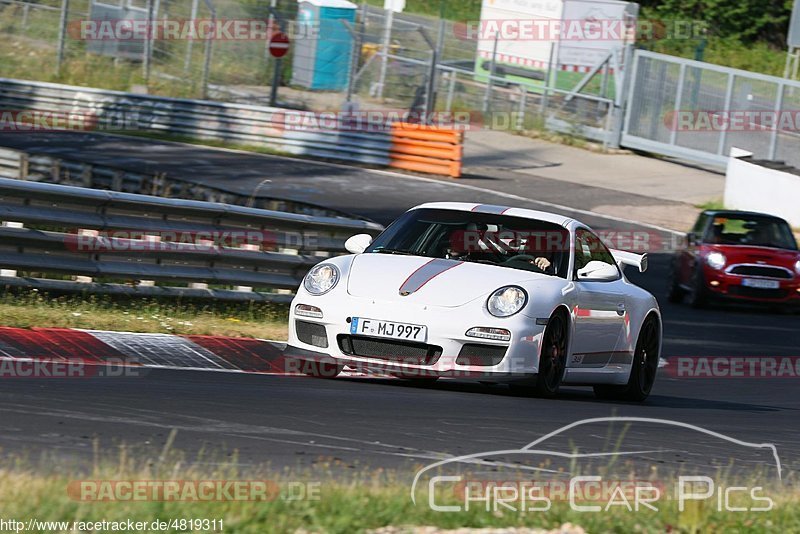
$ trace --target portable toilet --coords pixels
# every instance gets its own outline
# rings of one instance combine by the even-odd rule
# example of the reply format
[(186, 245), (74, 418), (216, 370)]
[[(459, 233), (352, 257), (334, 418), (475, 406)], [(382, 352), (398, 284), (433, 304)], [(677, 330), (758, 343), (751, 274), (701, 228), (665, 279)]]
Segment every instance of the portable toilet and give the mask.
[(355, 29), (357, 5), (345, 0), (299, 0), (297, 22), (297, 32), (299, 36), (294, 45), (292, 84), (316, 90), (343, 90), (347, 87), (354, 39), (342, 21), (346, 21)]

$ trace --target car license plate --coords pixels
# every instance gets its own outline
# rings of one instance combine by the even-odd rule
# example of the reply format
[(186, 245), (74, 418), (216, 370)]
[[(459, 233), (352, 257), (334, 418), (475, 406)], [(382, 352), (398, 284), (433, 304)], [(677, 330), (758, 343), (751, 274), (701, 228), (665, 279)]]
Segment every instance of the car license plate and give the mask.
[(427, 328), (426, 326), (371, 319), (360, 317), (353, 317), (350, 326), (350, 333), (356, 335), (362, 335), (398, 339), (419, 342), (425, 342), (427, 338)]
[(778, 289), (780, 285), (779, 281), (774, 280), (752, 279), (747, 279), (742, 280), (742, 285), (749, 287), (767, 289)]

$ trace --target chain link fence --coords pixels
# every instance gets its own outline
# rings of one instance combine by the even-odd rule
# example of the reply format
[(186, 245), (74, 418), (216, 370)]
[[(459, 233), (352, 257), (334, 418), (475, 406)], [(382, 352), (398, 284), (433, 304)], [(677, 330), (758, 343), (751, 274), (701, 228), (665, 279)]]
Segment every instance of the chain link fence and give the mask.
[[(336, 20), (309, 19), (309, 3), (283, 0), (109, 0), (108, 4), (90, 0), (0, 0), (0, 39), (11, 60), (0, 66), (0, 75), (178, 97), (202, 98), (251, 104), (270, 104), (309, 111), (378, 110), (402, 114), (423, 112), (468, 113), (473, 126), (517, 130), (545, 127), (614, 144), (613, 116), (620, 104), (608, 79), (610, 66), (605, 67), (579, 92), (570, 91), (585, 75), (566, 71), (556, 64), (541, 76), (546, 79), (521, 79), (510, 65), (489, 53), (479, 54), (477, 41), (465, 38), (459, 22), (436, 17), (391, 12), (365, 4)], [(122, 18), (150, 21), (151, 39), (114, 40), (120, 33), (102, 34), (103, 22)], [(217, 29), (233, 22), (244, 24), (244, 35), (213, 32), (213, 38), (187, 37), (187, 32), (213, 22)], [(269, 55), (269, 37), (280, 28), (292, 39), (287, 53), (280, 61)], [(169, 23), (176, 25), (178, 34), (168, 34)]]
[(721, 165), (725, 165), (732, 146), (751, 152), (758, 159), (782, 161), (800, 168), (800, 82), (644, 51), (637, 51), (633, 72), (622, 142), (625, 146), (658, 152), (676, 157)]

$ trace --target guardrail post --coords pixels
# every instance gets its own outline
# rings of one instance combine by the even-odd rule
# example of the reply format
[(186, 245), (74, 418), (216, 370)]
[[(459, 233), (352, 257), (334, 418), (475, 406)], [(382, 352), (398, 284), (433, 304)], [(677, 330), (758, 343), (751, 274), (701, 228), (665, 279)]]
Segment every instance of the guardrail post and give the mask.
[[(46, 180), (52, 166), (58, 169), (58, 163), (51, 157), (33, 156), (31, 160), (37, 182), (29, 184), (9, 178), (0, 179), (0, 196), (10, 192), (23, 200), (23, 204), (9, 203), (2, 218), (29, 223), (24, 217), (31, 216), (26, 207), (44, 202), (59, 206), (58, 218), (50, 219), (44, 211), (37, 221), (41, 224), (80, 229), (71, 233), (55, 232), (51, 235), (22, 231), (17, 244), (12, 244), (18, 255), (18, 264), (0, 266), (14, 268), (0, 271), (1, 276), (23, 275), (29, 271), (68, 274), (67, 283), (81, 291), (93, 291), (101, 287), (98, 283), (108, 276), (125, 280), (125, 284), (110, 284), (128, 294), (136, 294), (135, 286), (154, 286), (159, 279), (177, 295), (188, 291), (189, 283), (208, 281), (204, 288), (217, 283), (213, 273), (206, 279), (199, 277), (184, 265), (180, 255), (176, 262), (163, 258), (176, 257), (159, 244), (168, 234), (185, 232), (186, 222), (171, 221), (171, 214), (193, 220), (198, 226), (198, 231), (246, 229), (258, 233), (258, 245), (251, 233), (244, 249), (249, 250), (246, 264), (254, 267), (241, 270), (241, 276), (231, 278), (227, 285), (241, 292), (251, 292), (253, 288), (265, 286), (283, 288), (277, 295), (291, 295), (298, 278), (313, 260), (298, 255), (325, 257), (336, 253), (342, 237), (363, 231), (378, 233), (380, 226), (362, 221), (332, 220), (329, 216), (303, 215), (263, 210), (253, 210), (234, 205), (206, 207), (196, 202), (178, 199), (167, 199), (121, 193), (110, 194), (81, 187), (50, 183)], [(198, 263), (214, 270), (217, 264), (235, 269), (242, 267), (241, 255), (223, 247), (203, 256), (212, 260)], [(451, 133), (425, 126), (440, 139), (428, 149), (429, 155), (452, 159), (440, 145), (450, 143)], [(127, 242), (104, 239), (105, 233), (119, 231), (119, 240), (138, 227), (151, 234), (139, 237), (136, 248), (122, 246)], [(63, 159), (60, 165), (76, 177), (88, 172), (87, 168)], [(125, 218), (107, 217), (118, 206), (126, 212)], [(281, 248), (282, 254), (262, 254), (257, 251)], [(0, 222), (3, 226), (22, 228), (21, 222)], [(274, 208), (286, 208), (288, 203), (273, 201)], [(103, 166), (91, 169), (96, 177)], [(11, 238), (18, 233), (6, 230)], [(212, 245), (218, 241), (205, 238)], [(102, 174), (104, 183), (110, 176)], [(214, 296), (213, 288), (207, 296)], [(157, 245), (147, 246), (148, 241)]]
[(81, 177), (81, 181), (84, 187), (90, 188), (92, 185), (92, 164), (83, 164), (82, 169)]
[(117, 170), (113, 172), (112, 178), (111, 189), (115, 191), (121, 191), (124, 178), (124, 171)]
[(165, 180), (165, 173), (155, 173), (152, 180), (151, 185), (151, 190), (150, 194), (154, 196), (158, 196), (159, 192), (163, 192)]
[[(145, 235), (141, 236), (143, 240), (149, 243), (161, 243), (161, 236), (157, 235)], [(155, 281), (151, 280), (139, 280), (137, 283), (138, 286), (147, 287), (151, 287), (155, 286)]]
[[(99, 231), (94, 229), (78, 229), (77, 234), (78, 236), (95, 237), (99, 237)], [(93, 278), (89, 276), (81, 275), (75, 275), (71, 278), (76, 282), (81, 283), (93, 283)]]
[[(190, 282), (188, 287), (192, 289), (207, 290), (209, 289), (209, 284), (202, 282)], [(211, 240), (203, 239), (199, 239), (194, 242), (197, 247), (208, 247), (210, 248), (214, 246), (214, 242)]]
[[(260, 250), (260, 245), (252, 243), (244, 243), (239, 248), (243, 250), (258, 251)], [(244, 292), (253, 292), (253, 286), (235, 286), (233, 291)]]
[(20, 153), (19, 160), (19, 179), (24, 181), (28, 179), (29, 169), (29, 155), (26, 153)]
[(61, 171), (61, 163), (59, 159), (53, 159), (51, 169), (51, 178), (54, 183), (60, 183)]

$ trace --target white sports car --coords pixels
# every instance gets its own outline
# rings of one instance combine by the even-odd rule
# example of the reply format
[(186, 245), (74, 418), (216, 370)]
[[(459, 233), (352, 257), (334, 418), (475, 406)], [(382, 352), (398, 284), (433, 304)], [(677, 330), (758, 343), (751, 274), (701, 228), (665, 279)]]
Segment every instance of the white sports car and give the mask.
[(426, 203), (409, 210), (373, 240), (366, 233), (350, 237), (345, 246), (351, 254), (324, 260), (309, 271), (291, 304), (287, 358), (304, 365), (300, 370), (314, 376), (335, 376), (345, 367), (424, 381), (444, 377), (469, 378), (491, 383), (506, 382), (543, 396), (555, 396), (560, 385), (591, 385), (599, 397), (641, 401), (649, 395), (655, 379), (661, 347), (661, 316), (655, 297), (627, 280), (621, 271), (624, 264), (646, 270), (646, 256), (608, 249), (589, 227), (571, 218), (532, 210), (480, 204)]

